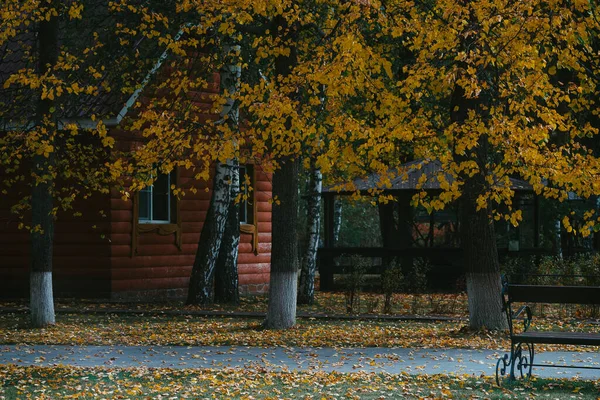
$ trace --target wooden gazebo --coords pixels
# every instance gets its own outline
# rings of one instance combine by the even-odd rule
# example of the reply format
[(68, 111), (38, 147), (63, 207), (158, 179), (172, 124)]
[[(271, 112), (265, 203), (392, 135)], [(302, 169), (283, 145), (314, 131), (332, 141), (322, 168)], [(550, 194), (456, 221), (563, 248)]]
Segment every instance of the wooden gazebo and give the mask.
[[(451, 177), (443, 171), (440, 161), (417, 160), (402, 165), (386, 187), (380, 188), (380, 176), (375, 174), (353, 181), (354, 190), (338, 191), (333, 187), (325, 188), (322, 193), (324, 205), (324, 244), (318, 250), (318, 258), (321, 290), (332, 290), (334, 273), (344, 273), (344, 266), (335, 260), (344, 255), (356, 255), (387, 260), (396, 257), (411, 259), (417, 257), (427, 258), (434, 268), (432, 274), (437, 282), (436, 286), (445, 286), (462, 275), (462, 251), (458, 237), (458, 217), (454, 209), (428, 213), (411, 207), (410, 202), (413, 195), (423, 190), (432, 196), (442, 191), (438, 178), (442, 173), (450, 183)], [(383, 247), (341, 247), (334, 242), (334, 207), (337, 196), (348, 196), (358, 192), (367, 195), (377, 189), (382, 190), (384, 195), (391, 195), (396, 199), (385, 204), (378, 203), (382, 241)], [(498, 243), (499, 253), (523, 256), (544, 253), (540, 246), (540, 229), (539, 200), (527, 182), (511, 178), (511, 188), (516, 192), (514, 206), (528, 208), (527, 216), (533, 229), (527, 233), (527, 240), (520, 240), (523, 235), (518, 228), (512, 228), (506, 239)], [(374, 266), (373, 272), (380, 272), (384, 265)]]

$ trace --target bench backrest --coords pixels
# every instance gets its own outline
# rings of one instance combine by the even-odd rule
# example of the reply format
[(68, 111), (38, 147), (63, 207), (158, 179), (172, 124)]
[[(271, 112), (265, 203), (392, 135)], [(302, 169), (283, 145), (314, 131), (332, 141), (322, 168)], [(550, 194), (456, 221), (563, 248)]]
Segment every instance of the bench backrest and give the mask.
[(592, 286), (563, 286), (531, 285), (508, 284), (505, 288), (510, 302), (537, 303), (579, 304), (600, 305), (600, 287)]

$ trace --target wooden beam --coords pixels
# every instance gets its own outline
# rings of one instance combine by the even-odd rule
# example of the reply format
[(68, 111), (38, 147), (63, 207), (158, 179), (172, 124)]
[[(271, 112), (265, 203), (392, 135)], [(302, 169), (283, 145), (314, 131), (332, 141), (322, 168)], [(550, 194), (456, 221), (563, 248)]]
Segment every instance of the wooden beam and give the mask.
[(539, 248), (540, 244), (540, 199), (538, 195), (534, 193), (534, 214), (533, 245), (534, 248)]

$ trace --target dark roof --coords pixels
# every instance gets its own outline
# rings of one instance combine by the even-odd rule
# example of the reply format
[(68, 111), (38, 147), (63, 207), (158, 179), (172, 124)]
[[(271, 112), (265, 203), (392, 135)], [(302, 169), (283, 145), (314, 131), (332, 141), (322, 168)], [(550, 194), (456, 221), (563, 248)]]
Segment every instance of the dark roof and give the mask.
[[(64, 94), (56, 98), (56, 114), (59, 119), (77, 120), (94, 116), (101, 118), (115, 117), (123, 108), (128, 100), (144, 80), (165, 49), (156, 45), (156, 40), (148, 40), (139, 33), (135, 35), (117, 34), (117, 23), (123, 29), (136, 27), (139, 22), (139, 15), (126, 11), (115, 13), (109, 9), (107, 0), (83, 0), (84, 6), (81, 19), (70, 19), (66, 16), (59, 17), (59, 44), (60, 50), (80, 58), (76, 63), (79, 68), (58, 72), (58, 77), (66, 82), (72, 83), (77, 82), (81, 88), (90, 85), (96, 86), (100, 89), (92, 94)], [(6, 124), (21, 124), (31, 121), (35, 115), (36, 95), (32, 89), (21, 85), (14, 84), (4, 89), (4, 84), (9, 77), (24, 68), (36, 69), (36, 41), (37, 37), (36, 24), (23, 25), (18, 28), (17, 35), (0, 45), (0, 121)], [(175, 23), (170, 28), (156, 23), (156, 30), (173, 34), (178, 28)], [(92, 76), (91, 70), (97, 71), (96, 77)], [(85, 54), (83, 49), (94, 49)], [(160, 7), (160, 1), (153, 1)], [(125, 45), (122, 39), (128, 39)], [(71, 1), (66, 1), (66, 8)], [(149, 0), (146, 4), (154, 3)]]
[[(382, 187), (380, 183), (381, 178), (379, 174), (374, 173), (364, 178), (358, 178), (353, 181), (354, 191), (345, 190), (337, 191), (338, 185), (331, 186), (323, 189), (323, 193), (331, 193), (350, 194), (357, 190), (365, 193), (369, 190), (380, 189), (385, 192), (409, 190), (441, 190), (438, 176), (441, 172), (450, 184), (455, 180), (451, 175), (443, 171), (441, 162), (437, 160), (417, 160), (403, 164), (398, 169), (390, 171), (391, 179), (390, 177), (391, 185)], [(511, 184), (511, 188), (516, 191), (532, 191), (531, 185), (525, 181), (513, 178), (510, 178)], [(426, 180), (419, 185), (421, 178)]]

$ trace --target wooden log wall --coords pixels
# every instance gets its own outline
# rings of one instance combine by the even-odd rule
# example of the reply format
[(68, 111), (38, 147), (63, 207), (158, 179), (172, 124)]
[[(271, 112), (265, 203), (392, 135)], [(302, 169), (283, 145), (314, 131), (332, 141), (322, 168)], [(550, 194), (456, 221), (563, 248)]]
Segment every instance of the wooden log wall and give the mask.
[[(181, 220), (181, 249), (177, 245), (174, 234), (162, 235), (156, 232), (139, 233), (137, 239), (136, 253), (132, 255), (133, 212), (133, 201), (123, 199), (117, 190), (112, 190), (110, 195), (97, 196), (75, 204), (75, 210), (83, 212), (81, 217), (73, 217), (73, 211), (59, 213), (56, 228), (54, 252), (54, 290), (57, 297), (89, 297), (121, 299), (153, 299), (159, 296), (164, 298), (185, 296), (197, 245), (211, 196), (210, 185), (193, 182), (193, 172), (183, 169), (180, 173), (180, 184), (189, 187), (192, 182), (198, 190), (196, 194), (188, 193), (180, 200), (179, 209)], [(238, 262), (240, 290), (244, 295), (268, 292), (271, 245), (271, 177), (256, 167), (254, 197), (256, 204), (256, 226), (259, 246), (255, 250), (253, 233), (241, 233)], [(16, 196), (2, 196), (0, 200), (0, 298), (20, 298), (28, 296), (28, 277), (30, 244), (28, 231), (18, 229), (18, 221), (9, 211), (10, 205), (16, 200)], [(100, 210), (104, 210), (107, 217), (101, 217)]]
[[(70, 297), (105, 298), (110, 295), (109, 241), (110, 223), (108, 216), (110, 207), (108, 196), (96, 195), (86, 200), (75, 202), (73, 210), (59, 212), (55, 228), (53, 263), (53, 289), (56, 297)], [(30, 244), (28, 230), (18, 229), (18, 219), (8, 211), (17, 198), (16, 196), (0, 196), (0, 298), (27, 298), (29, 294), (29, 260)], [(73, 216), (74, 210), (83, 213), (80, 217)], [(100, 216), (99, 210), (104, 210), (108, 217)], [(30, 217), (26, 216), (24, 222), (30, 221)]]
[(238, 260), (238, 270), (239, 276), (240, 292), (244, 294), (256, 294), (268, 292), (268, 287), (270, 275), (271, 239), (271, 217), (272, 205), (270, 201), (272, 197), (272, 190), (271, 175), (265, 173), (257, 167), (255, 170), (254, 197), (254, 201), (256, 201), (256, 218), (255, 225), (258, 237), (258, 248), (253, 252), (252, 234), (241, 233)]
[[(185, 188), (191, 185), (198, 189), (196, 193), (187, 192), (179, 201), (179, 209), (181, 221), (181, 249), (177, 246), (175, 234), (160, 235), (157, 231), (138, 233), (134, 254), (132, 254), (132, 237), (134, 226), (133, 219), (134, 213), (133, 202), (123, 200), (119, 192), (114, 190), (111, 195), (111, 238), (110, 253), (111, 275), (111, 297), (116, 300), (171, 298), (181, 298), (186, 294), (196, 250), (202, 227), (209, 205), (212, 185), (195, 181), (191, 170), (181, 169), (178, 183)], [(240, 288), (242, 293), (263, 293), (268, 290), (271, 244), (271, 187), (270, 176), (258, 170), (256, 175), (255, 198), (257, 205), (258, 252), (253, 252), (252, 234), (241, 233), (238, 263)]]

